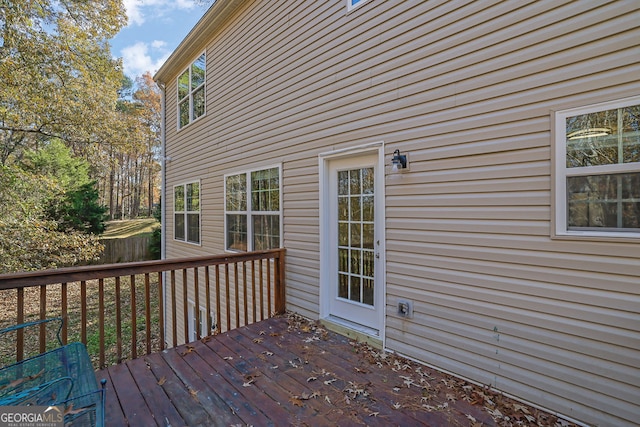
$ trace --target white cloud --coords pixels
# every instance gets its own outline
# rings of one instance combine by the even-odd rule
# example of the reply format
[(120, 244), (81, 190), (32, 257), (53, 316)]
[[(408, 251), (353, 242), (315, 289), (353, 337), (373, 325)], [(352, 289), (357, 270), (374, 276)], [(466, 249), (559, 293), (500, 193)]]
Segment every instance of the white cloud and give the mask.
[[(121, 50), (121, 54), (123, 59), (124, 69), (124, 73), (131, 77), (139, 76), (148, 71), (154, 74), (162, 65), (167, 59), (171, 52), (163, 52), (161, 56), (154, 60), (149, 53), (149, 44), (142, 42), (138, 42), (134, 44), (126, 47)], [(153, 46), (151, 47), (157, 49), (165, 44), (161, 41), (154, 41), (153, 44), (157, 44), (161, 46)]]
[(159, 40), (154, 40), (151, 44), (152, 48), (156, 49), (160, 49), (164, 48), (167, 44), (165, 41)]
[(127, 13), (129, 25), (143, 25), (150, 15), (153, 17), (160, 17), (171, 14), (177, 10), (190, 10), (196, 6), (194, 0), (124, 0), (123, 2)]

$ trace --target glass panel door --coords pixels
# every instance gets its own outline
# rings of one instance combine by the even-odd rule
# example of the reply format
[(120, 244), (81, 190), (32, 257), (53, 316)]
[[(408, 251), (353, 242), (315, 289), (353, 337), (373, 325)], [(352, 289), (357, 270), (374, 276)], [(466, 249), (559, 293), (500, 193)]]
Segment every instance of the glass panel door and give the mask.
[(370, 306), (374, 306), (374, 262), (375, 258), (374, 237), (374, 208), (375, 204), (374, 177), (374, 167), (362, 168), (338, 171), (337, 184), (337, 199), (338, 213), (337, 217), (338, 243), (337, 296), (341, 299)]

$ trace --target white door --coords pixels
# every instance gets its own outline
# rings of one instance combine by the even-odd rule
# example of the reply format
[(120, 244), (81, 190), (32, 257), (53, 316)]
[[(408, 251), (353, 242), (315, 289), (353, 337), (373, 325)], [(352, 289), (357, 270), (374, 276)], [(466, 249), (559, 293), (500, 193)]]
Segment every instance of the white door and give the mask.
[(325, 223), (322, 238), (327, 240), (323, 245), (324, 266), (326, 270), (322, 275), (328, 318), (356, 329), (360, 329), (370, 334), (379, 336), (382, 328), (384, 305), (383, 265), (382, 260), (384, 231), (380, 224), (382, 217), (379, 207), (382, 201), (380, 188), (382, 180), (378, 152), (328, 160), (325, 171), (327, 175), (323, 197), (323, 204)]

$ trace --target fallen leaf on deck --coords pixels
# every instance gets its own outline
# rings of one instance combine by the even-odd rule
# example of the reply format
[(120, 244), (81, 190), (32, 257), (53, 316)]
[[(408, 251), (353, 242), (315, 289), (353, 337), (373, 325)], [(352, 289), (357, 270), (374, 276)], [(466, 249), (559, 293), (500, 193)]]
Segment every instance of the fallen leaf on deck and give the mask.
[(158, 380), (157, 384), (161, 386), (166, 382), (166, 377), (162, 376), (164, 377), (162, 377)]
[(317, 380), (317, 377), (312, 377), (314, 376), (307, 378), (307, 382), (309, 382)]
[(198, 401), (198, 396), (197, 398), (198, 391), (190, 388), (189, 391), (189, 392), (191, 396), (194, 400)]
[(264, 339), (260, 338), (256, 338), (252, 340), (254, 341), (253, 342), (257, 344), (265, 342), (264, 341)]
[(73, 415), (82, 413), (88, 410), (90, 408), (81, 408), (74, 410), (73, 407), (73, 403), (71, 403), (66, 409), (65, 407), (64, 415)]
[(186, 345), (186, 350), (182, 353), (182, 357), (183, 356), (190, 353), (195, 351), (195, 347), (191, 345)]
[(304, 405), (304, 403), (300, 399), (293, 397), (289, 399), (289, 402), (296, 406), (303, 407)]
[(227, 356), (222, 359), (227, 360), (231, 360), (234, 358), (230, 356)]

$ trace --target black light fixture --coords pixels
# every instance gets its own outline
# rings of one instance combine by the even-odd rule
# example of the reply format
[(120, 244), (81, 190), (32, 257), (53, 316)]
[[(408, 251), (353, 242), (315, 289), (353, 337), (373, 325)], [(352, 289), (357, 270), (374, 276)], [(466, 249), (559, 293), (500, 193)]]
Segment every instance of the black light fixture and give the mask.
[(392, 161), (392, 172), (397, 172), (401, 169), (406, 169), (407, 167), (407, 156), (405, 155), (401, 155), (399, 149), (396, 149), (393, 156)]

